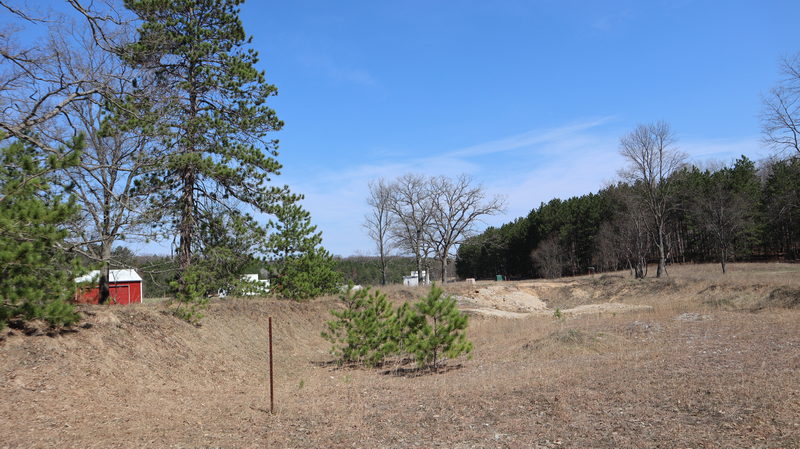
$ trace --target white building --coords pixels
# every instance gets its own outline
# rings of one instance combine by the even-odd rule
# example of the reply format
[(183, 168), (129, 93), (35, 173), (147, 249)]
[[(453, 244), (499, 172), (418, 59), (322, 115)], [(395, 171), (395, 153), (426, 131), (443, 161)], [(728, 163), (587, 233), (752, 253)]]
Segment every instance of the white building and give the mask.
[[(403, 284), (406, 286), (419, 286), (419, 277), (417, 271), (412, 271), (410, 276), (403, 276)], [(430, 284), (429, 276), (427, 271), (422, 271), (423, 284), (426, 285)]]

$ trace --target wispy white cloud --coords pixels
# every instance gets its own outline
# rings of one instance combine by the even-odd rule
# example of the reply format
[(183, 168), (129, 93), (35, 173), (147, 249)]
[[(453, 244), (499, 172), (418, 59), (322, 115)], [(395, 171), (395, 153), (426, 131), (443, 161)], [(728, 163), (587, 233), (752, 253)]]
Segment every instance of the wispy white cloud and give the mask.
[(684, 142), (678, 142), (678, 146), (681, 151), (687, 153), (692, 163), (704, 163), (710, 160), (727, 163), (732, 161), (745, 154), (748, 158), (756, 160), (764, 158), (769, 155), (769, 149), (765, 147), (759, 136), (740, 139), (712, 139), (692, 140)]
[(339, 61), (334, 61), (329, 55), (309, 54), (305, 54), (298, 57), (299, 62), (306, 67), (312, 70), (337, 81), (341, 81), (359, 85), (372, 87), (378, 84), (375, 78), (367, 70), (349, 66)]
[(525, 214), (540, 202), (551, 198), (582, 194), (594, 190), (606, 179), (612, 177), (618, 165), (607, 155), (616, 156), (616, 140), (605, 137), (599, 128), (613, 121), (613, 117), (605, 117), (548, 129), (536, 130), (464, 148), (416, 157), (413, 152), (407, 152), (405, 157), (396, 157), (375, 163), (321, 170), (288, 181), (292, 188), (306, 196), (304, 204), (311, 212), (315, 222), (324, 233), (325, 245), (335, 254), (369, 253), (373, 248), (361, 225), (368, 210), (366, 199), (369, 182), (382, 177), (390, 179), (409, 172), (426, 174), (455, 176), (463, 173), (470, 174), (492, 194), (500, 194), (507, 198), (508, 206), (507, 213), (501, 217), (495, 217), (488, 223), (497, 224)]
[[(415, 157), (413, 151), (376, 162), (346, 167), (338, 167), (305, 174), (302, 178), (288, 180), (295, 190), (306, 195), (305, 205), (324, 234), (325, 245), (336, 254), (371, 253), (373, 247), (362, 227), (363, 217), (369, 211), (366, 202), (368, 182), (382, 177), (390, 179), (409, 172), (432, 175), (441, 174), (452, 176), (464, 173), (472, 175), (491, 194), (503, 195), (508, 202), (505, 215), (487, 218), (486, 224), (499, 225), (526, 214), (542, 202), (594, 192), (617, 179), (617, 173), (626, 163), (618, 153), (619, 123), (612, 117), (604, 117), (553, 128), (535, 130), (463, 148)], [(729, 162), (743, 153), (755, 159), (760, 158), (758, 137), (736, 140), (699, 140), (681, 139), (679, 148), (688, 154), (692, 163), (714, 159)]]
[(557, 142), (569, 137), (574, 136), (582, 132), (605, 124), (613, 120), (614, 116), (608, 116), (581, 122), (569, 124), (564, 126), (545, 130), (538, 129), (505, 138), (460, 149), (446, 153), (450, 156), (457, 157), (464, 157), (484, 155), (509, 151), (541, 144)]

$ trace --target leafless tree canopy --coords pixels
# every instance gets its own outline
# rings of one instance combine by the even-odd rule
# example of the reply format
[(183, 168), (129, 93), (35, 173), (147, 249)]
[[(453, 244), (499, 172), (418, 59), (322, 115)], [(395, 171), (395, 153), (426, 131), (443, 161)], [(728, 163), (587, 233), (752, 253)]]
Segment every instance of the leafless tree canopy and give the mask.
[(554, 235), (541, 242), (531, 254), (531, 258), (534, 264), (545, 277), (551, 279), (560, 277), (562, 273), (563, 263), (562, 258), (563, 252), (558, 242), (558, 237)]
[(616, 261), (624, 261), (626, 268), (630, 269), (634, 277), (638, 279), (646, 277), (647, 273), (647, 257), (650, 250), (652, 238), (648, 211), (641, 207), (641, 202), (635, 193), (620, 185), (614, 192), (614, 200), (620, 204), (620, 209), (611, 217), (600, 226), (597, 238), (597, 256), (600, 262), (605, 264), (605, 270), (617, 270)]
[(800, 53), (783, 60), (781, 66), (783, 78), (779, 84), (770, 91), (763, 101), (762, 126), (764, 134), (764, 141), (780, 153), (788, 153), (800, 157)]
[[(65, 51), (63, 25), (69, 19), (62, 17), (50, 17), (3, 0), (0, 7), (19, 19), (0, 28), (0, 128), (7, 136), (18, 139), (55, 154), (59, 152), (60, 148), (30, 132), (61, 115), (67, 106), (74, 102), (87, 100), (103, 90), (91, 72), (71, 70), (76, 67), (71, 62), (75, 55)], [(69, 4), (75, 9), (92, 31), (94, 45), (103, 46), (106, 51), (113, 45), (111, 36), (101, 31), (105, 20), (113, 21), (118, 24), (122, 22), (111, 7), (105, 14), (96, 13), (92, 7), (84, 6), (77, 0), (68, 0)], [(37, 42), (20, 41), (21, 31), (27, 26), (47, 35), (44, 40)]]
[(441, 279), (444, 283), (447, 278), (447, 270), (448, 262), (458, 244), (468, 237), (474, 234), (476, 226), (481, 218), (502, 212), (504, 208), (504, 201), (499, 197), (487, 198), (482, 186), (476, 185), (469, 176), (462, 175), (455, 179), (451, 179), (443, 176), (431, 178), (430, 187), (432, 194), (432, 225), (429, 237), (432, 243), (437, 258), (441, 264)]
[(675, 147), (675, 137), (668, 123), (661, 121), (655, 123), (637, 126), (635, 130), (620, 139), (620, 152), (629, 165), (619, 174), (637, 190), (640, 200), (639, 207), (647, 210), (655, 244), (659, 252), (658, 278), (665, 272), (667, 253), (665, 237), (665, 227), (670, 209), (672, 175), (685, 164), (686, 156)]
[[(440, 262), (442, 283), (446, 281), (448, 264), (459, 244), (466, 238), (474, 234), (477, 225), (483, 217), (500, 213), (504, 208), (504, 201), (499, 197), (488, 198), (482, 186), (476, 185), (470, 176), (463, 175), (453, 179), (444, 176), (428, 177), (412, 174), (407, 174), (389, 183), (380, 182), (370, 184), (370, 196), (368, 200), (371, 210), (365, 225), (371, 237), (378, 247), (386, 249), (396, 247), (415, 257), (420, 279), (427, 259), (433, 257)], [(379, 230), (384, 230), (383, 239)], [(386, 229), (380, 226), (386, 224)]]
[(365, 217), (364, 226), (370, 238), (375, 243), (379, 256), (381, 267), (381, 281), (382, 285), (386, 285), (387, 267), (387, 257), (395, 245), (395, 241), (392, 239), (391, 232), (394, 228), (396, 224), (396, 219), (392, 212), (392, 193), (390, 185), (382, 178), (369, 184), (369, 195), (367, 202), (370, 207), (370, 211)]
[(135, 88), (135, 80), (142, 75), (121, 60), (116, 50), (132, 40), (133, 29), (124, 21), (112, 3), (96, 2), (85, 5), (76, 0), (66, 0), (75, 17), (58, 16), (20, 8), (3, 1), (0, 5), (18, 19), (15, 23), (17, 30), (24, 25), (42, 28), (39, 42), (16, 42), (13, 26), (0, 31), (0, 117), (0, 127), (8, 137), (21, 140), (55, 157), (65, 157), (73, 151), (82, 151), (80, 164), (60, 171), (59, 176), (62, 186), (73, 194), (80, 205), (80, 214), (70, 224), (69, 249), (101, 263), (100, 289), (104, 300), (107, 295), (108, 270), (112, 257), (112, 246), (122, 238), (130, 239), (136, 236), (153, 237), (150, 223), (157, 221), (146, 205), (147, 185), (141, 178), (158, 163), (159, 149), (143, 130), (126, 126), (126, 121), (132, 120), (127, 106), (141, 98), (159, 98), (158, 94), (150, 90)]
[(398, 246), (416, 258), (418, 277), (421, 283), (423, 279), (422, 272), (424, 260), (431, 255), (432, 248), (430, 242), (427, 238), (428, 230), (432, 222), (432, 198), (427, 179), (420, 175), (406, 174), (391, 183), (389, 207), (392, 214), (395, 218), (395, 222), (391, 230), (391, 236)]

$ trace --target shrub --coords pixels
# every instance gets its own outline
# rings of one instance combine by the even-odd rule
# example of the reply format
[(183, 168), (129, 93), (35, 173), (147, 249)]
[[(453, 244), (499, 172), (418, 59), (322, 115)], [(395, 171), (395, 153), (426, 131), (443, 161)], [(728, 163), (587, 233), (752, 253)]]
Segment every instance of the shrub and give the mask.
[(394, 313), (391, 305), (384, 294), (377, 290), (372, 291), (368, 288), (364, 289), (356, 289), (351, 286), (340, 297), (345, 306), (343, 310), (334, 310), (330, 313), (337, 319), (326, 323), (328, 331), (321, 333), (323, 337), (332, 343), (331, 353), (339, 358), (340, 363), (362, 363), (368, 366), (374, 366), (382, 362), (384, 358), (395, 350), (395, 346), (391, 344), (391, 332), (394, 327), (393, 322)]
[(323, 337), (332, 343), (331, 353), (337, 357), (340, 363), (353, 363), (374, 366), (379, 364), (390, 355), (412, 355), (420, 368), (438, 369), (445, 358), (454, 358), (471, 352), (472, 344), (468, 341), (464, 332), (467, 326), (467, 316), (457, 309), (455, 299), (444, 295), (441, 288), (433, 286), (429, 294), (418, 301), (412, 306), (405, 304), (397, 308), (392, 308), (384, 294), (377, 290), (348, 288), (340, 297), (346, 308), (330, 312), (337, 319), (327, 322), (327, 331), (322, 333)]
[(446, 296), (441, 288), (433, 285), (428, 295), (420, 299), (413, 307), (413, 313), (407, 319), (408, 325), (412, 332), (407, 335), (405, 343), (408, 351), (415, 356), (419, 366), (437, 370), (443, 357), (455, 358), (462, 354), (469, 354), (473, 348), (472, 343), (468, 341), (464, 332), (468, 323), (468, 318), (464, 313), (458, 310), (456, 300), (450, 296)]

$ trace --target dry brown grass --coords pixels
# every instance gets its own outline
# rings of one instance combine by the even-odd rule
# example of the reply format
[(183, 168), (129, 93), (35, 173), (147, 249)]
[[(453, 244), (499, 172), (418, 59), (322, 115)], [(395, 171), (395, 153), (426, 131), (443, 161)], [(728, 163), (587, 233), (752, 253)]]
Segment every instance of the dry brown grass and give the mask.
[[(557, 281), (573, 285), (552, 287), (550, 304), (615, 302), (652, 305), (650, 312), (589, 314), (558, 319), (550, 315), (513, 319), (474, 316), (468, 332), (476, 347), (471, 360), (452, 361), (450, 371), (408, 378), (389, 374), (386, 369), (340, 369), (328, 364), (327, 345), (319, 336), (329, 308), (336, 306), (333, 297), (308, 303), (239, 299), (216, 301), (199, 329), (163, 313), (160, 303), (129, 307), (87, 307), (89, 328), (57, 337), (9, 335), (0, 344), (0, 447), (453, 447), (571, 447), (576, 448), (649, 447), (800, 448), (800, 309), (788, 307), (784, 296), (769, 302), (774, 291), (794, 291), (800, 287), (800, 266), (781, 264), (733, 264), (728, 275), (717, 274), (717, 266), (671, 266), (669, 279), (636, 281), (623, 277), (596, 276)], [(266, 382), (266, 316), (275, 317), (277, 414), (269, 415)], [(424, 294), (426, 289), (390, 288), (387, 292), (397, 303)], [(474, 288), (462, 283), (446, 286), (454, 294)]]

